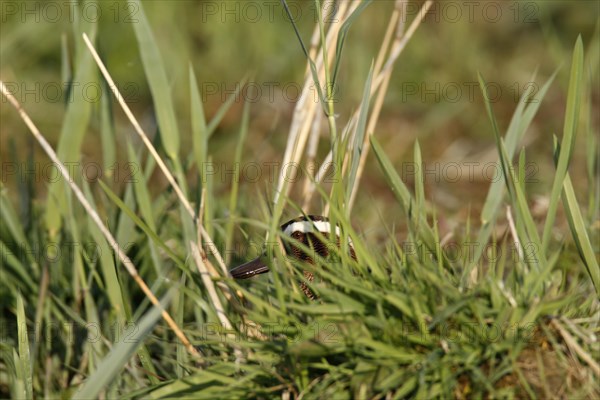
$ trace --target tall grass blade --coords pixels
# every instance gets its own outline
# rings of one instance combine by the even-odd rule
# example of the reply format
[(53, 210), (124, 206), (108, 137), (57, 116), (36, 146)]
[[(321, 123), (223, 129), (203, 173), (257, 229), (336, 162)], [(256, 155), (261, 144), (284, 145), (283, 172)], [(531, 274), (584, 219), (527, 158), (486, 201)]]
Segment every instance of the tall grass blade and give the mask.
[(339, 67), (341, 63), (343, 47), (350, 27), (367, 6), (373, 1), (371, 0), (363, 0), (356, 8), (346, 19), (342, 25), (338, 33), (336, 45), (336, 52), (331, 81), (331, 86), (335, 89), (337, 80), (337, 76), (339, 71)]
[(585, 113), (584, 119), (585, 123), (585, 128), (583, 132), (586, 143), (586, 166), (588, 181), (588, 200), (587, 213), (586, 217), (590, 224), (595, 220), (600, 219), (600, 150), (599, 135), (596, 128), (593, 123), (594, 119), (597, 115), (596, 106), (593, 96), (594, 88), (597, 88), (597, 78), (600, 67), (600, 24), (597, 24), (586, 54), (587, 66), (583, 69), (587, 72), (585, 75), (586, 79), (583, 85), (586, 90), (585, 102), (588, 103), (583, 106)]
[[(75, 242), (80, 243), (84, 243), (82, 236), (83, 231), (90, 234), (94, 241), (98, 259), (96, 261), (99, 265), (103, 280), (105, 292), (118, 319), (118, 322), (122, 324), (126, 322), (126, 308), (123, 301), (123, 291), (114, 260), (114, 255), (105, 238), (92, 220), (87, 221), (87, 227), (71, 214), (73, 216), (69, 220), (71, 231)], [(77, 254), (73, 263), (78, 270), (82, 284), (85, 290), (89, 290), (86, 273), (81, 255)], [(98, 209), (88, 185), (84, 184), (83, 188), (87, 198), (94, 209)], [(98, 314), (95, 310), (93, 314)]]
[(411, 215), (414, 208), (414, 201), (408, 188), (399, 176), (376, 138), (372, 135), (370, 138), (372, 147), (374, 151), (380, 166), (389, 185), (394, 195), (402, 207), (407, 217), (412, 220), (413, 226), (419, 226), (418, 234), (430, 251), (437, 252), (437, 246), (433, 230), (429, 225), (425, 215)]
[[(600, 149), (598, 135), (589, 127), (586, 131), (586, 167), (588, 183), (589, 187), (588, 192), (588, 208), (587, 219), (591, 222), (600, 217)], [(588, 109), (588, 125), (591, 125), (592, 111), (592, 101), (590, 98), (590, 103)]]
[(414, 150), (413, 162), (415, 170), (415, 206), (414, 208), (417, 215), (426, 215), (425, 204), (425, 200), (424, 181), (422, 168), (423, 164), (419, 141), (415, 139)]
[(189, 69), (190, 91), (191, 122), (193, 150), (195, 161), (201, 177), (202, 182), (204, 183), (206, 178), (204, 173), (205, 171), (205, 164), (207, 160), (208, 150), (208, 128), (207, 130), (205, 115), (200, 93), (198, 89), (198, 83), (192, 66), (190, 64)]
[(3, 229), (7, 229), (13, 241), (16, 246), (23, 249), (27, 259), (28, 265), (26, 271), (21, 271), (35, 278), (39, 277), (41, 272), (39, 264), (34, 256), (35, 252), (31, 248), (29, 240), (26, 236), (23, 225), (8, 196), (7, 191), (0, 187), (0, 217), (2, 221)]
[(587, 232), (585, 222), (580, 210), (571, 180), (569, 174), (567, 173), (563, 182), (562, 200), (565, 210), (573, 238), (582, 260), (591, 279), (597, 295), (600, 297), (600, 269), (592, 246)]
[[(287, 4), (286, 0), (281, 0), (287, 15), (296, 35), (297, 38), (301, 46), (303, 52), (309, 64), (312, 76), (321, 104), (326, 115), (328, 114), (327, 107), (327, 100), (324, 94), (321, 86), (319, 82), (319, 77), (318, 72), (316, 66), (314, 62), (311, 58), (305, 45), (300, 34), (295, 22), (295, 19), (292, 15)], [(324, 63), (327, 63), (326, 59), (324, 59)], [(317, 9), (319, 11), (321, 10)]]
[(33, 399), (33, 379), (32, 375), (33, 371), (33, 366), (30, 354), (30, 345), (27, 324), (27, 319), (25, 313), (23, 298), (20, 292), (18, 291), (16, 301), (16, 311), (17, 321), (18, 337), (19, 341), (18, 346), (18, 354), (20, 367), (20, 374), (16, 373), (22, 378), (24, 389), (24, 398)]
[(23, 370), (22, 363), (19, 357), (18, 351), (13, 347), (8, 348), (0, 348), (2, 357), (6, 364), (6, 369), (11, 379), (10, 383), (11, 383), (10, 391), (12, 398), (16, 399), (27, 398), (25, 386), (25, 380), (23, 376)]
[[(92, 105), (84, 92), (80, 90), (70, 91), (71, 96), (64, 119), (56, 152), (58, 157), (64, 163), (79, 162), (81, 155), (81, 145), (89, 123)], [(50, 184), (46, 212), (44, 217), (46, 226), (50, 233), (51, 237), (57, 234), (62, 224), (61, 218), (65, 213), (65, 187), (63, 179), (59, 179)], [(78, 49), (74, 81), (82, 86), (96, 81), (94, 66), (91, 54), (85, 51), (85, 45), (80, 35), (75, 35)], [(92, 23), (88, 31), (90, 39), (94, 40), (96, 33), (96, 25)], [(74, 11), (79, 15), (81, 10)]]
[(583, 43), (580, 35), (577, 40), (573, 51), (573, 55), (567, 100), (563, 133), (563, 138), (561, 142), (561, 149), (555, 174), (550, 197), (550, 201), (545, 222), (542, 241), (543, 246), (542, 250), (547, 249), (551, 236), (551, 232), (554, 225), (557, 207), (570, 160), (573, 150), (577, 128), (579, 121), (580, 104), (583, 92), (582, 84), (583, 70)]
[[(137, 178), (132, 180), (135, 196), (137, 203), (137, 208), (148, 227), (153, 232), (157, 232), (157, 227), (155, 219), (155, 216), (149, 191), (149, 183), (144, 174), (139, 173)], [(161, 276), (163, 273), (160, 266), (161, 264), (156, 246), (153, 241), (149, 241), (148, 244), (150, 251), (150, 257), (153, 262), (155, 270), (158, 276)], [(142, 167), (142, 164), (139, 158), (136, 154), (129, 140), (127, 146), (128, 158), (134, 165), (138, 166), (137, 170), (141, 171)]]
[[(508, 157), (511, 159), (515, 153), (517, 145), (528, 128), (541, 104), (542, 100), (549, 89), (558, 71), (555, 71), (545, 84), (540, 89), (535, 99), (529, 102), (527, 101), (533, 93), (534, 87), (530, 85), (521, 98), (511, 120), (504, 139)], [(502, 179), (497, 179), (491, 184), (481, 212), (481, 227), (476, 240), (476, 246), (473, 259), (474, 263), (479, 262), (484, 250), (490, 239), (493, 227), (498, 214), (499, 209), (503, 199), (505, 184)]]
[[(345, 204), (348, 205), (353, 188), (356, 183), (355, 181), (362, 151), (362, 148), (366, 131), (366, 125), (369, 108), (369, 104), (373, 69), (373, 65), (372, 63), (365, 84), (358, 119), (356, 126), (354, 138), (353, 137), (354, 142), (352, 146), (353, 150), (350, 169), (348, 177), (348, 183), (346, 191), (346, 197)], [(347, 209), (346, 215), (351, 212), (348, 206)]]
[(230, 110), (233, 104), (240, 101), (240, 92), (245, 86), (249, 78), (245, 76), (239, 83), (234, 91), (219, 108), (214, 115), (210, 121), (207, 126), (207, 139), (211, 139), (210, 138), (224, 117), (226, 113)]
[(245, 101), (242, 117), (238, 140), (235, 153), (233, 166), (234, 170), (234, 175), (232, 181), (232, 185), (229, 203), (229, 217), (226, 228), (226, 243), (225, 248), (226, 250), (225, 263), (229, 264), (231, 259), (232, 251), (233, 234), (234, 226), (237, 222), (236, 220), (238, 196), (241, 166), (242, 152), (244, 148), (248, 131), (250, 111), (250, 103)]
[(113, 174), (113, 169), (116, 168), (117, 156), (116, 151), (114, 127), (114, 123), (112, 111), (112, 98), (110, 94), (111, 92), (105, 79), (101, 79), (102, 94), (100, 108), (100, 132), (102, 147), (103, 166), (108, 178), (112, 178)]
[[(0, 277), (7, 286), (10, 287), (17, 288), (26, 294), (35, 293), (38, 289), (39, 291), (38, 280), (33, 280), (31, 271), (28, 270), (27, 264), (22, 262), (21, 260), (4, 241), (0, 240), (0, 253), (2, 257), (2, 270)], [(23, 248), (24, 251), (30, 251)]]
[[(159, 103), (153, 90), (153, 99), (155, 103), (155, 107), (163, 107), (168, 108), (168, 112), (165, 116), (166, 122), (162, 125), (159, 123), (161, 138), (164, 142), (166, 136), (168, 137), (173, 136), (175, 139), (171, 145), (165, 145), (165, 149), (171, 160), (175, 178), (181, 190), (180, 197), (179, 211), (181, 222), (181, 229), (184, 243), (195, 242), (196, 236), (195, 221), (197, 210), (192, 209), (188, 199), (188, 191), (186, 175), (184, 168), (179, 158), (179, 133), (176, 122), (174, 107), (168, 86), (165, 73), (156, 44), (154, 40), (148, 24), (142, 11), (142, 16), (147, 28), (139, 31), (147, 36), (147, 51), (157, 63), (158, 69), (153, 65), (145, 66), (150, 83), (151, 89), (154, 82), (151, 75), (149, 75), (148, 70), (152, 71), (158, 82), (164, 82), (157, 85), (156, 90), (159, 90), (164, 95), (164, 99)], [(175, 131), (168, 133), (163, 130), (165, 124)], [(144, 46), (140, 42), (140, 49)], [(138, 43), (140, 38), (138, 34)]]
[(67, 37), (64, 32), (61, 36), (61, 74), (62, 82), (70, 82), (72, 77), (72, 71), (70, 63), (70, 55), (69, 53)]
[(173, 160), (177, 160), (180, 147), (180, 138), (170, 89), (166, 71), (154, 37), (140, 1), (138, 0), (129, 0), (128, 2), (136, 12), (137, 23), (133, 24), (138, 43), (143, 66), (149, 83), (155, 110), (157, 117), (161, 141), (168, 156)]
[[(121, 212), (120, 213), (115, 211), (117, 213), (116, 220), (116, 225), (117, 225), (115, 237), (118, 243), (126, 243), (136, 236), (135, 226), (131, 219), (125, 213)], [(127, 208), (132, 209), (135, 207), (135, 200), (133, 184), (128, 182), (122, 194), (122, 200), (120, 199)], [(102, 183), (102, 180), (98, 181)]]
[[(536, 253), (541, 259), (542, 268), (547, 266), (545, 260), (544, 253), (541, 248), (541, 242), (537, 231), (521, 185), (517, 182), (518, 177), (514, 175), (514, 170), (503, 140), (500, 135), (495, 116), (493, 112), (487, 91), (487, 85), (481, 74), (478, 74), (480, 87), (481, 88), (487, 113), (492, 125), (492, 128), (499, 154), (499, 156), (505, 183), (510, 195), (511, 202), (516, 208), (521, 219), (524, 223), (524, 230), (519, 231), (519, 237), (517, 238), (522, 245), (532, 243), (535, 247)], [(530, 263), (531, 266), (539, 270), (540, 266), (536, 257), (524, 260)]]

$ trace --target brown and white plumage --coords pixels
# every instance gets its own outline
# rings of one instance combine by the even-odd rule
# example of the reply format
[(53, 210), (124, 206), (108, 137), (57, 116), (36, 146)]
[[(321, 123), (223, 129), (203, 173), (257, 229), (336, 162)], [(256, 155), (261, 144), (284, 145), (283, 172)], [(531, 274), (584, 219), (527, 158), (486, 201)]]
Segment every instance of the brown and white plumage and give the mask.
[[(333, 230), (336, 236), (337, 246), (340, 244), (340, 228), (337, 226), (333, 229), (328, 219), (321, 216), (309, 215), (307, 216), (302, 216), (284, 223), (280, 228), (283, 234), (289, 237), (292, 241), (284, 241), (285, 250), (287, 255), (303, 262), (314, 264), (313, 253), (324, 258), (328, 257), (330, 253), (326, 243), (322, 242), (321, 238), (329, 238)], [(235, 268), (230, 271), (231, 276), (236, 279), (247, 279), (259, 274), (269, 272), (269, 268), (266, 262), (264, 254), (257, 258)], [(305, 294), (311, 299), (316, 297), (304, 282), (300, 285)], [(348, 244), (351, 257), (356, 260), (355, 252), (350, 238)], [(304, 275), (307, 280), (312, 282), (314, 278), (312, 273), (308, 271), (304, 271)], [(311, 249), (311, 254), (307, 254), (303, 249)], [(294, 245), (294, 242), (299, 242), (299, 246)]]

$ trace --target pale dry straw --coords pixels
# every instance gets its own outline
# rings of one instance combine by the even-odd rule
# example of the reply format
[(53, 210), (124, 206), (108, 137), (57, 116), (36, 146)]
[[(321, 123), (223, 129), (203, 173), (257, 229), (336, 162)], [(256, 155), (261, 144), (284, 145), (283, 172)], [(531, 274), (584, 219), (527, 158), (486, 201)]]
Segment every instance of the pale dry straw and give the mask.
[[(98, 54), (92, 44), (87, 35), (83, 32), (83, 38), (95, 61), (107, 82), (109, 87), (113, 93), (135, 130), (143, 142), (176, 193), (181, 203), (195, 222), (197, 227), (205, 241), (210, 243), (214, 243), (202, 225), (198, 223), (198, 219), (196, 214), (180, 187), (164, 162), (148, 138), (128, 106)], [(213, 255), (218, 262), (225, 277), (228, 272), (223, 259), (216, 246), (209, 246)]]

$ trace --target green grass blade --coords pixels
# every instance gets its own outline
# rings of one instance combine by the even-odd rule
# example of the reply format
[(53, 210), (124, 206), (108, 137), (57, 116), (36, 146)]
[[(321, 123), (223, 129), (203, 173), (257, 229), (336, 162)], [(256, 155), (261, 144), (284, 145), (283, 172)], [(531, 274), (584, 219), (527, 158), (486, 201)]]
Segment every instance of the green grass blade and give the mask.
[(597, 88), (597, 74), (600, 69), (600, 24), (596, 24), (596, 28), (586, 52), (585, 81), (583, 85), (586, 91), (585, 102), (581, 108), (586, 112), (582, 118), (585, 123), (585, 127), (582, 134), (584, 135), (586, 144), (586, 169), (588, 180), (588, 201), (586, 218), (591, 225), (595, 220), (600, 219), (600, 149), (599, 136), (593, 122), (597, 114), (594, 98), (594, 88)]
[(24, 228), (18, 215), (7, 195), (7, 191), (0, 189), (0, 215), (4, 229), (7, 229), (14, 242), (20, 247), (24, 248), (27, 259), (29, 263), (29, 273), (32, 273), (34, 277), (39, 277), (40, 273), (40, 268), (38, 262), (33, 256), (34, 252), (32, 250), (28, 239), (25, 234)]
[(182, 260), (175, 254), (171, 248), (164, 243), (156, 233), (137, 216), (135, 212), (128, 207), (103, 181), (99, 180), (98, 183), (110, 199), (131, 219), (132, 219), (135, 224), (159, 246), (163, 249), (168, 256), (179, 265), (182, 270), (187, 270)]
[(204, 183), (206, 178), (203, 173), (204, 171), (204, 164), (207, 160), (208, 148), (208, 133), (203, 106), (198, 88), (197, 80), (191, 64), (189, 68), (190, 92), (191, 122), (192, 134), (193, 150), (196, 164), (201, 175), (202, 182)]
[(72, 73), (70, 62), (69, 63), (70, 57), (67, 38), (66, 34), (61, 35), (61, 74), (62, 82), (67, 82), (71, 81)]
[[(590, 223), (599, 217), (600, 211), (600, 150), (598, 137), (590, 127), (586, 131), (586, 168), (588, 183), (588, 209), (587, 218)], [(589, 100), (588, 115), (588, 126), (592, 126), (591, 125), (592, 112), (591, 109), (593, 107), (591, 99)]]
[[(520, 99), (519, 103), (513, 115), (505, 136), (505, 144), (508, 156), (512, 159), (517, 146), (523, 135), (531, 123), (540, 106), (558, 71), (555, 71), (545, 84), (541, 88), (534, 102), (527, 103), (534, 89), (533, 85), (528, 88)], [(502, 202), (505, 185), (502, 179), (496, 179), (490, 186), (481, 214), (481, 228), (477, 236), (473, 260), (478, 263), (490, 238), (499, 209)]]
[[(353, 152), (350, 169), (348, 177), (348, 185), (346, 191), (346, 195), (345, 204), (349, 204), (351, 194), (354, 186), (358, 183), (355, 182), (364, 140), (366, 132), (366, 125), (369, 108), (369, 104), (371, 89), (371, 85), (373, 70), (373, 63), (371, 65), (364, 88), (359, 114), (355, 131), (353, 147)], [(347, 213), (349, 214), (351, 210), (347, 206)]]
[(527, 203), (526, 196), (520, 184), (516, 183), (518, 178), (515, 174), (508, 157), (503, 140), (499, 138), (500, 151), (502, 162), (504, 168), (505, 180), (506, 184), (511, 187), (511, 203), (517, 209), (518, 214), (524, 225), (522, 229), (518, 229), (519, 239), (522, 245), (533, 245), (532, 249), (533, 251), (532, 258), (526, 258), (525, 261), (530, 263), (531, 266), (539, 269), (547, 267), (545, 252), (541, 250), (541, 241), (534, 222), (531, 212)]
[(422, 164), (422, 157), (419, 142), (418, 140), (415, 140), (414, 149), (414, 154), (413, 161), (415, 168), (415, 206), (414, 208), (417, 215), (426, 215), (425, 204), (424, 181), (423, 177)]
[(361, 2), (352, 13), (344, 22), (341, 27), (338, 34), (336, 45), (336, 53), (334, 67), (332, 76), (331, 83), (334, 89), (337, 81), (337, 76), (339, 71), (339, 67), (341, 63), (343, 47), (350, 27), (367, 6), (373, 1), (367, 0)]
[(116, 149), (114, 127), (114, 123), (111, 104), (112, 105), (110, 94), (111, 93), (106, 80), (102, 79), (102, 89), (104, 94), (101, 98), (100, 113), (100, 132), (102, 147), (103, 167), (107, 174), (107, 178), (112, 178), (113, 169), (116, 167), (117, 158)]
[(524, 223), (524, 230), (518, 231), (519, 235), (518, 239), (522, 246), (527, 245), (533, 245), (535, 250), (535, 257), (525, 259), (534, 269), (547, 268), (546, 258), (541, 248), (541, 242), (538, 234), (522, 188), (517, 182), (518, 177), (515, 176), (510, 159), (503, 140), (500, 135), (495, 116), (492, 109), (486, 87), (486, 83), (481, 74), (479, 74), (479, 82), (482, 92), (487, 113), (491, 123), (500, 158), (505, 184), (508, 189), (512, 204), (516, 209), (520, 218)]
[[(138, 208), (148, 227), (154, 231), (156, 231), (156, 225), (152, 208), (152, 204), (148, 188), (149, 182), (146, 181), (145, 174), (138, 173), (132, 181), (134, 189), (134, 192)], [(140, 159), (136, 154), (130, 142), (128, 140), (127, 147), (128, 158), (134, 165), (138, 166), (136, 168), (140, 173), (142, 168)]]
[[(79, 162), (81, 155), (81, 145), (89, 123), (92, 107), (92, 103), (79, 86), (79, 90), (70, 91), (71, 95), (61, 130), (59, 142), (56, 151), (59, 159), (64, 163)], [(61, 226), (61, 218), (65, 213), (65, 184), (63, 179), (59, 179), (50, 184), (45, 216), (45, 222), (51, 236), (57, 234)], [(96, 82), (96, 74), (91, 54), (86, 50), (80, 33), (76, 39), (78, 47), (76, 69), (73, 82), (83, 85)], [(92, 24), (88, 35), (93, 43), (96, 34), (96, 25)]]
[(234, 224), (236, 224), (237, 205), (240, 174), (242, 154), (246, 140), (249, 125), (250, 107), (250, 103), (245, 101), (242, 117), (238, 140), (235, 153), (233, 166), (234, 170), (234, 175), (232, 181), (232, 185), (229, 203), (229, 216), (226, 228), (226, 243), (225, 247), (226, 251), (225, 260), (225, 264), (229, 264), (231, 260)]
[(34, 293), (39, 289), (38, 280), (34, 280), (31, 273), (28, 269), (27, 264), (22, 262), (12, 251), (10, 248), (4, 241), (0, 240), (0, 254), (2, 258), (2, 266), (0, 275), (0, 279), (9, 287), (17, 288), (23, 292), (28, 293)]
[[(105, 238), (93, 221), (89, 220), (87, 228), (78, 223), (77, 218), (70, 218), (71, 224), (71, 230), (76, 242), (83, 243), (81, 236), (81, 232), (87, 231), (91, 236), (95, 244), (99, 264), (105, 286), (104, 289), (117, 316), (120, 323), (124, 323), (126, 319), (125, 315), (126, 311), (122, 295), (123, 288), (117, 274), (113, 251), (107, 242)], [(84, 185), (84, 190), (87, 198), (94, 209), (98, 209), (95, 202), (88, 185)], [(85, 282), (86, 278), (82, 259), (77, 261), (75, 264), (82, 264), (79, 266), (82, 282)]]
[[(185, 322), (185, 308), (186, 290), (180, 290), (177, 297), (176, 302), (176, 306), (175, 321), (178, 326), (184, 326)], [(186, 374), (183, 365), (186, 365), (189, 360), (187, 350), (182, 346), (177, 346), (176, 355), (177, 359), (176, 370), (176, 374), (177, 378), (183, 378)], [(183, 273), (179, 281), (180, 288), (186, 288), (186, 275)]]
[(551, 231), (554, 226), (557, 208), (564, 181), (574, 146), (577, 127), (579, 120), (580, 104), (583, 91), (582, 85), (583, 69), (583, 45), (581, 36), (579, 36), (574, 48), (569, 85), (561, 149), (552, 187), (547, 215), (544, 227), (542, 240), (543, 250), (547, 249), (551, 236)]
[(173, 160), (177, 160), (180, 147), (180, 140), (178, 128), (167, 75), (164, 65), (155, 40), (141, 3), (139, 0), (129, 0), (128, 2), (137, 12), (135, 16), (137, 22), (133, 25), (137, 40), (144, 69), (149, 83), (162, 142), (166, 153)]
[(588, 235), (583, 217), (581, 213), (569, 174), (567, 172), (563, 183), (562, 200), (565, 210), (573, 238), (579, 252), (580, 256), (593, 283), (597, 295), (600, 296), (600, 269), (592, 246)]
[(6, 369), (9, 374), (9, 377), (12, 378), (11, 383), (10, 391), (12, 398), (16, 399), (27, 398), (23, 373), (22, 363), (19, 357), (17, 350), (12, 346), (7, 349), (2, 349), (3, 351), (2, 357), (6, 365)]
[[(116, 222), (117, 225), (115, 237), (118, 243), (126, 243), (136, 239), (137, 235), (134, 223), (132, 221), (127, 215), (126, 213), (121, 212), (117, 213)], [(127, 208), (132, 209), (135, 207), (135, 198), (133, 186), (132, 182), (128, 182), (122, 194), (123, 199), (122, 202)]]
[[(152, 232), (157, 232), (157, 228), (153, 209), (149, 191), (149, 183), (146, 178), (145, 174), (139, 173), (135, 179), (132, 179), (136, 201), (137, 201), (137, 207), (144, 221)], [(148, 244), (150, 251), (150, 257), (153, 262), (155, 270), (158, 276), (162, 276), (161, 263), (155, 243), (149, 240)], [(141, 171), (141, 161), (137, 156), (130, 142), (128, 141), (127, 146), (128, 154), (128, 158), (133, 164), (138, 166), (137, 169)]]
[(521, 190), (524, 194), (526, 190), (525, 182), (526, 184), (526, 154), (525, 149), (522, 149), (519, 154), (518, 172), (517, 183), (521, 186)]
[[(100, 393), (122, 370), (125, 365), (134, 354), (139, 346), (143, 344), (144, 339), (148, 336), (161, 317), (161, 310), (154, 305), (141, 319), (136, 325), (135, 329), (132, 335), (126, 340), (121, 341), (114, 346), (108, 355), (102, 360), (97, 369), (85, 382), (81, 388), (72, 398), (75, 399), (84, 399), (97, 398)], [(167, 296), (161, 300), (162, 307), (166, 307), (168, 301)]]
[(309, 54), (307, 49), (304, 43), (297, 27), (295, 23), (295, 19), (292, 15), (290, 11), (286, 0), (281, 0), (282, 3), (288, 19), (291, 23), (297, 38), (301, 46), (302, 50), (305, 55), (305, 57), (309, 58)]
[(401, 399), (405, 398), (410, 397), (409, 395), (414, 392), (418, 385), (418, 376), (415, 375), (411, 376), (403, 382), (401, 387), (395, 392), (393, 399)]
[(32, 376), (33, 370), (32, 361), (30, 355), (30, 347), (27, 324), (27, 319), (25, 314), (23, 298), (21, 294), (17, 292), (17, 302), (16, 306), (18, 337), (19, 341), (18, 346), (18, 354), (21, 368), (20, 375), (22, 378), (24, 384), (25, 394), (24, 392), (25, 398), (32, 399), (33, 397), (33, 380)]
[[(215, 183), (214, 185), (215, 177), (213, 174), (207, 174), (206, 179), (203, 183), (206, 188), (205, 195), (205, 209), (203, 223), (207, 232), (209, 235), (209, 237), (213, 237), (214, 227), (212, 221), (214, 217), (214, 207), (216, 202), (215, 200), (214, 191)], [(213, 162), (212, 156), (208, 156), (208, 165), (211, 165)]]
[(401, 180), (383, 149), (375, 137), (371, 137), (371, 142), (377, 158), (381, 167), (384, 172), (386, 179), (392, 190), (395, 196), (404, 210), (407, 214), (412, 200), (410, 192), (405, 184)]
[(435, 253), (437, 249), (434, 232), (428, 223), (424, 215), (415, 215), (411, 216), (414, 205), (414, 201), (408, 188), (398, 175), (383, 149), (375, 137), (371, 136), (371, 144), (377, 159), (387, 181), (394, 195), (399, 202), (407, 216), (414, 220), (415, 225), (419, 227), (419, 234), (428, 248)]
[(207, 126), (207, 139), (209, 139), (212, 135), (226, 114), (230, 109), (234, 103), (238, 102), (240, 98), (240, 92), (245, 86), (249, 78), (246, 77), (240, 81), (235, 90), (219, 108), (214, 115), (210, 121)]
[[(282, 3), (290, 22), (291, 23), (297, 38), (301, 46), (303, 52), (309, 64), (312, 76), (321, 104), (326, 115), (328, 114), (327, 107), (327, 100), (323, 92), (319, 79), (318, 71), (314, 62), (311, 58), (305, 45), (300, 34), (295, 22), (295, 18), (293, 17), (285, 0), (283, 0)], [(317, 11), (320, 11), (320, 9), (317, 5)]]

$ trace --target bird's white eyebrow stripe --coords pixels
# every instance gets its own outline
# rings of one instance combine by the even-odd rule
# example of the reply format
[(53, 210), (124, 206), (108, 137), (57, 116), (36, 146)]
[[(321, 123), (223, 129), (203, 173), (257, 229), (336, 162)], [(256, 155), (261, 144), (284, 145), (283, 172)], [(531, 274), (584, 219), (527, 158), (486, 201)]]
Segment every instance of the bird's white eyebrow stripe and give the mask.
[[(319, 231), (323, 233), (330, 233), (330, 223), (327, 221), (298, 221), (290, 224), (285, 228), (284, 232), (286, 235), (290, 235), (294, 232), (298, 232), (305, 233), (314, 232), (315, 228)], [(339, 234), (339, 227), (336, 227), (336, 234)]]
[[(314, 232), (315, 229), (322, 233), (331, 233), (331, 224), (327, 221), (298, 221), (290, 224), (285, 228), (284, 233), (290, 237), (293, 232), (309, 233)], [(336, 226), (336, 235), (339, 237), (341, 233), (339, 226)], [(352, 241), (350, 237), (348, 237), (349, 244), (353, 245)]]

